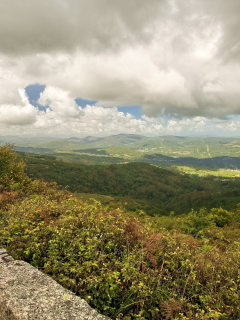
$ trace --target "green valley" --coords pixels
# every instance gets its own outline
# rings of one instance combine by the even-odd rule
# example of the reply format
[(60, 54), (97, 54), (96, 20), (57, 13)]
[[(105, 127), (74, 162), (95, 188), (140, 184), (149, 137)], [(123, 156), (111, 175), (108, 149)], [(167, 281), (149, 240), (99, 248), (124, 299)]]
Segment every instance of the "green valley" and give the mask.
[(208, 208), (218, 205), (228, 209), (234, 208), (239, 201), (239, 190), (240, 162), (239, 153), (240, 139), (234, 138), (205, 138), (172, 136), (148, 137), (137, 135), (115, 135), (117, 136), (101, 137), (70, 138), (62, 140), (40, 139), (36, 141), (23, 141), (15, 147), (27, 161), (26, 173), (34, 178), (42, 178), (48, 181), (55, 181), (64, 188), (66, 187), (71, 191), (82, 195), (84, 199), (97, 198), (101, 195), (101, 203), (119, 203), (123, 205), (129, 210), (136, 211), (142, 210), (150, 215), (166, 215), (173, 211), (178, 214), (203, 207)]
[[(38, 179), (42, 178), (49, 182), (55, 181), (64, 188), (66, 187), (72, 192), (90, 194), (89, 198), (94, 194), (109, 196), (113, 197), (112, 202), (116, 201), (126, 205), (127, 210), (142, 210), (151, 215), (167, 215), (172, 211), (178, 214), (191, 211), (192, 208), (199, 209), (203, 207), (210, 208), (218, 205), (228, 209), (233, 209), (240, 200), (240, 179), (237, 177), (226, 178), (216, 180), (213, 176), (200, 177), (183, 174), (173, 167), (171, 171), (164, 169), (152, 164), (141, 162), (134, 162), (119, 164), (109, 164), (89, 165), (73, 162), (62, 161), (57, 158), (44, 155), (26, 154), (21, 154), (27, 162), (26, 173), (30, 176)], [(109, 200), (104, 200), (103, 203), (109, 202)]]

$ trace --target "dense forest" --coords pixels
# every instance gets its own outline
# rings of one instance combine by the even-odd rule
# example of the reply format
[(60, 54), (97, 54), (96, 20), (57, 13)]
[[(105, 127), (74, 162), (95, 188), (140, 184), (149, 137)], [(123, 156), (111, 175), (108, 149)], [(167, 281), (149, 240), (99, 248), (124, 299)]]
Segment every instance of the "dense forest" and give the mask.
[(38, 179), (42, 178), (49, 182), (54, 181), (71, 192), (110, 195), (116, 200), (126, 204), (126, 209), (135, 211), (141, 209), (151, 215), (167, 215), (172, 211), (179, 214), (191, 211), (192, 208), (197, 210), (203, 207), (209, 209), (213, 207), (220, 206), (229, 210), (236, 207), (236, 204), (240, 202), (240, 180), (236, 178), (215, 179), (214, 177), (206, 177), (202, 178), (195, 176), (191, 176), (173, 172), (145, 163), (136, 162), (124, 164), (100, 165), (94, 165), (90, 166), (76, 163), (65, 162), (49, 156), (19, 153), (27, 160), (26, 173), (30, 176)]
[[(141, 212), (137, 214), (120, 207), (113, 208), (95, 201), (91, 204), (83, 202), (79, 197), (64, 189), (62, 190), (54, 183), (29, 178), (24, 172), (25, 164), (23, 160), (19, 159), (9, 145), (5, 145), (0, 148), (0, 243), (16, 259), (24, 260), (49, 275), (67, 289), (71, 290), (84, 299), (95, 309), (114, 320), (150, 320), (154, 319), (167, 320), (187, 319), (216, 320), (240, 319), (239, 294), (240, 275), (239, 270), (240, 205), (230, 211), (218, 206), (210, 209), (192, 210), (181, 215), (157, 216), (151, 217)], [(145, 179), (149, 176), (149, 181), (159, 175), (156, 184), (161, 182), (168, 193), (173, 186), (174, 192), (192, 187), (190, 181), (185, 175), (181, 181), (178, 176), (144, 164), (132, 164), (126, 169), (137, 177), (136, 172)], [(122, 169), (115, 167), (103, 168), (106, 172), (102, 176), (102, 181), (109, 174)], [(203, 179), (202, 187), (210, 189), (210, 185)], [(0, 276), (6, 278), (4, 269)]]

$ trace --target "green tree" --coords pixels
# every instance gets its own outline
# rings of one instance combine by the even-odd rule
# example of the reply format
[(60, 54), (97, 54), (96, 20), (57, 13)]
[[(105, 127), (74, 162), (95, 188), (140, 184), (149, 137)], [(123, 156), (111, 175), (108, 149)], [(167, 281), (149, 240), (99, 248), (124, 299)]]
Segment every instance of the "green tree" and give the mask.
[(222, 227), (226, 225), (230, 225), (233, 221), (234, 215), (234, 213), (226, 210), (220, 207), (221, 208), (212, 208), (210, 214), (210, 216), (212, 220), (218, 227)]
[(200, 209), (198, 212), (193, 210), (189, 213), (186, 219), (184, 228), (185, 230), (184, 231), (193, 235), (196, 235), (209, 228), (213, 228), (215, 225), (214, 221), (213, 220), (209, 214), (207, 213), (205, 209)]
[(13, 147), (11, 144), (5, 144), (0, 147), (0, 187), (3, 188), (13, 187), (13, 185), (19, 183), (23, 181), (25, 176), (24, 171), (25, 164), (23, 160), (18, 160), (17, 157), (16, 153), (14, 152)]

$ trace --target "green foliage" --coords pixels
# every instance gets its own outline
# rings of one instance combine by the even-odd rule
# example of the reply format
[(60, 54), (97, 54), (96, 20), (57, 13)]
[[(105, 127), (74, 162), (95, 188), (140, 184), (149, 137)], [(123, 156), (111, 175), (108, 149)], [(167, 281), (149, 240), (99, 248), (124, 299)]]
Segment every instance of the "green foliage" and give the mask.
[[(211, 214), (210, 216), (207, 211), (204, 209), (202, 209), (198, 211), (199, 212), (193, 210), (188, 214), (185, 220), (184, 225), (184, 231), (193, 235), (197, 235), (201, 233), (206, 231), (207, 229), (214, 228), (215, 224), (215, 222)], [(219, 210), (217, 209), (211, 209), (214, 210)]]
[[(240, 278), (239, 266), (240, 256), (240, 229), (237, 220), (238, 210), (234, 213), (226, 212), (221, 208), (217, 209), (194, 211), (182, 216), (175, 216), (173, 212), (168, 216), (151, 218), (142, 212), (137, 215), (116, 207), (112, 209), (93, 199), (91, 203), (85, 203), (67, 191), (57, 189), (56, 184), (39, 180), (19, 184), (17, 191), (9, 188), (3, 191), (7, 205), (0, 205), (0, 242), (14, 258), (23, 259), (52, 277), (62, 285), (76, 293), (101, 313), (118, 320), (155, 319), (216, 319), (223, 320), (240, 318), (239, 292)], [(216, 225), (220, 220), (221, 228)]]
[(221, 207), (219, 208), (212, 208), (209, 213), (206, 209), (201, 209), (197, 211), (192, 210), (183, 220), (183, 225), (182, 230), (187, 233), (189, 233), (193, 235), (199, 235), (206, 234), (210, 230), (214, 229), (214, 227), (222, 227), (231, 225), (237, 218), (236, 213), (222, 209)]
[(24, 179), (24, 170), (25, 164), (22, 160), (18, 161), (17, 162), (17, 157), (15, 153), (12, 148), (12, 144), (5, 144), (0, 147), (0, 187), (2, 188), (11, 187), (13, 190), (18, 188), (18, 183), (21, 183)]
[(239, 243), (235, 242), (225, 250), (220, 249), (208, 242), (196, 240), (192, 236), (179, 233), (159, 232), (153, 232), (147, 221), (144, 223), (118, 209), (110, 211), (99, 203), (95, 202), (91, 205), (85, 204), (64, 191), (59, 191), (45, 183), (40, 181), (34, 181), (27, 191), (28, 195), (6, 209), (0, 223), (0, 243), (7, 247), (8, 251), (16, 258), (25, 260), (51, 276), (62, 285), (78, 294), (100, 312), (114, 319), (181, 319), (186, 318), (194, 320), (197, 316), (201, 319), (238, 319), (240, 315), (239, 304), (239, 289), (240, 277), (238, 265), (239, 257)]
[(213, 208), (212, 207), (210, 216), (214, 222), (218, 227), (223, 227), (223, 226), (232, 224), (234, 217), (234, 213), (223, 209), (221, 207), (219, 208)]

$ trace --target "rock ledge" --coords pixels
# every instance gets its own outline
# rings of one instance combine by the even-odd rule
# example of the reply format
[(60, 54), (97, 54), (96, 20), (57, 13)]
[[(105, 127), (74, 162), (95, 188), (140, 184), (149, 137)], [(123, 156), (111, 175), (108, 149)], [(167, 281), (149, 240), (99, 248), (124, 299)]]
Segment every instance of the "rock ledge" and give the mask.
[(6, 250), (0, 246), (0, 320), (56, 320), (110, 320), (110, 318), (101, 315), (89, 306), (86, 301), (82, 299), (60, 285), (50, 277), (44, 274), (29, 264), (23, 261), (15, 260), (7, 254)]

